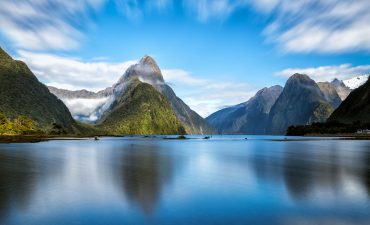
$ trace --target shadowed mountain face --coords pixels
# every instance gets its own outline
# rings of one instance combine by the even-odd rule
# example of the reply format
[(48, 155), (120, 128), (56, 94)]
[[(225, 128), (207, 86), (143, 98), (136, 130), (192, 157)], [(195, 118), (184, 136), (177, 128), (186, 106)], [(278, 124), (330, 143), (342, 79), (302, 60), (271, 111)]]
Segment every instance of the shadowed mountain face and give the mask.
[(277, 99), (280, 95), (283, 89), (282, 87), (277, 85), (269, 88), (264, 88), (257, 92), (257, 94), (246, 102), (241, 104), (223, 109), (214, 113), (205, 119), (212, 125), (214, 126), (218, 133), (225, 134), (265, 134), (268, 120), (268, 116), (271, 108)]
[(343, 102), (333, 113), (327, 121), (336, 121), (344, 123), (350, 123), (358, 121), (364, 123), (370, 123), (370, 79), (365, 84), (356, 89), (352, 91), (349, 95)]
[(59, 124), (66, 131), (72, 133), (76, 125), (67, 107), (57, 97), (50, 93), (47, 87), (38, 81), (35, 75), (32, 73), (24, 62), (12, 59), (7, 53), (0, 48), (0, 113), (1, 113), (10, 118), (14, 118), (20, 115), (26, 116), (35, 121), (40, 129), (47, 131), (52, 129), (54, 123)]
[(268, 133), (273, 134), (284, 134), (289, 126), (294, 125), (302, 125), (314, 122), (324, 122), (330, 115), (333, 111), (333, 107), (328, 103), (318, 85), (306, 75), (298, 74), (294, 74), (287, 81), (283, 91), (270, 111), (269, 120), (269, 129)]
[(319, 82), (318, 85), (328, 103), (335, 109), (340, 105), (342, 101), (337, 91), (333, 85), (331, 83), (327, 82)]

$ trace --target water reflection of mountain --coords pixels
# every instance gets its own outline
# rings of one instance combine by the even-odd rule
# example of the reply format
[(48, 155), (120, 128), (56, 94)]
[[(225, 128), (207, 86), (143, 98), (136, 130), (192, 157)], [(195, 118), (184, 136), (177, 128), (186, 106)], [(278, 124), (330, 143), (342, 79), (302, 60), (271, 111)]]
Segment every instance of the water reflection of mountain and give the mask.
[[(369, 188), (368, 178), (369, 172), (368, 163), (361, 159), (366, 159), (370, 156), (366, 149), (367, 145), (362, 149), (351, 150), (338, 147), (338, 141), (332, 145), (328, 145), (319, 148), (314, 144), (307, 143), (303, 145), (302, 143), (288, 143), (285, 145), (284, 156), (283, 173), (286, 186), (291, 196), (296, 200), (310, 198), (322, 199), (341, 198), (346, 197), (350, 198), (355, 197), (361, 197), (364, 193), (363, 191), (368, 192)], [(349, 190), (348, 187), (356, 187)]]
[(60, 164), (58, 160), (54, 160), (53, 164), (46, 163), (40, 156), (37, 151), (28, 145), (24, 145), (21, 147), (13, 148), (10, 145), (6, 147), (2, 146), (0, 153), (0, 179), (1, 183), (0, 188), (0, 224), (4, 224), (3, 222), (6, 218), (8, 213), (13, 209), (18, 208), (16, 209), (26, 210), (32, 203), (32, 198), (36, 191), (37, 184), (41, 182), (48, 177), (53, 177), (60, 169)]
[(155, 144), (151, 143), (150, 145), (140, 144), (130, 145), (118, 160), (120, 162), (113, 168), (115, 174), (114, 178), (123, 189), (125, 196), (133, 203), (138, 204), (141, 209), (147, 214), (149, 214), (153, 211), (158, 200), (166, 185), (169, 184), (177, 170), (179, 164), (175, 164), (175, 154), (172, 153), (166, 154), (165, 150)]
[(253, 153), (250, 157), (249, 163), (255, 174), (257, 181), (265, 184), (276, 185), (280, 184), (286, 187), (289, 195), (296, 200), (303, 200), (317, 198), (328, 199), (332, 199), (344, 197), (353, 198), (359, 198), (365, 195), (370, 196), (370, 157), (369, 146), (352, 142), (347, 143), (338, 141), (321, 145), (320, 142), (281, 142), (271, 146), (269, 142), (257, 146), (253, 146)]
[(34, 176), (31, 176), (25, 171), (30, 170), (35, 170), (37, 167), (33, 160), (29, 160), (30, 155), (22, 155), (22, 157), (18, 157), (10, 154), (0, 153), (0, 178), (1, 182), (0, 191), (0, 221), (2, 221), (12, 206), (24, 208), (29, 204), (30, 195), (33, 190), (35, 180)]
[(367, 190), (368, 196), (370, 200), (370, 146), (367, 146), (368, 151), (365, 151), (363, 159), (363, 167), (364, 165), (363, 173), (361, 177), (363, 178), (363, 181)]

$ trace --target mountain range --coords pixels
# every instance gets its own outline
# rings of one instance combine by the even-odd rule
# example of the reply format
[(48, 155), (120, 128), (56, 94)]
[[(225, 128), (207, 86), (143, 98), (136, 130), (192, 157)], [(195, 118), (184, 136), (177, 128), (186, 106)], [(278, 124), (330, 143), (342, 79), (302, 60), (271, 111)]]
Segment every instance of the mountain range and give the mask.
[[(285, 134), (287, 128), (291, 126), (312, 124), (316, 122), (335, 121), (342, 123), (370, 123), (370, 81), (367, 81), (368, 75), (342, 81), (335, 79), (331, 82), (316, 82), (306, 75), (302, 74), (294, 74), (287, 81), (284, 87), (278, 85), (262, 89), (246, 102), (217, 111), (205, 119), (200, 116), (181, 100), (165, 81), (158, 65), (151, 56), (144, 56), (137, 64), (130, 66), (115, 84), (99, 92), (93, 92), (86, 90), (72, 91), (51, 87), (47, 87), (38, 80), (24, 62), (12, 59), (4, 50), (0, 49), (0, 133), (23, 133), (27, 131), (58, 134), (100, 134), (113, 135), (136, 134), (209, 134), (217, 133), (224, 134)], [(91, 125), (80, 123), (87, 122)]]
[[(304, 125), (316, 122), (325, 122), (330, 116), (335, 109), (341, 110), (346, 104), (341, 102), (357, 87), (361, 86), (367, 76), (361, 76), (342, 81), (335, 79), (331, 82), (319, 82), (317, 83), (306, 75), (300, 74), (294, 74), (287, 81), (284, 88), (277, 86), (261, 89), (256, 95), (246, 102), (233, 106), (222, 109), (210, 115), (206, 119), (220, 134), (274, 134), (283, 135), (289, 126), (296, 125)], [(335, 113), (331, 118), (338, 118)], [(353, 112), (348, 113), (353, 115)], [(347, 105), (354, 105), (352, 103)]]
[[(149, 56), (144, 56), (137, 64), (130, 66), (117, 82), (112, 86), (96, 93), (84, 90), (76, 91), (71, 91), (49, 87), (49, 90), (63, 101), (70, 109), (75, 119), (85, 122), (95, 123), (100, 125), (104, 121), (103, 118), (107, 118), (107, 112), (111, 112), (115, 110), (114, 107), (121, 101), (121, 97), (129, 90), (128, 84), (135, 79), (139, 82), (146, 83), (152, 87), (158, 92), (166, 98), (177, 118), (185, 129), (186, 133), (191, 134), (210, 134), (214, 132), (212, 127), (199, 115), (188, 106), (179, 98), (176, 95), (170, 86), (165, 83), (163, 76), (159, 67), (153, 58)], [(81, 109), (81, 105), (87, 105)]]

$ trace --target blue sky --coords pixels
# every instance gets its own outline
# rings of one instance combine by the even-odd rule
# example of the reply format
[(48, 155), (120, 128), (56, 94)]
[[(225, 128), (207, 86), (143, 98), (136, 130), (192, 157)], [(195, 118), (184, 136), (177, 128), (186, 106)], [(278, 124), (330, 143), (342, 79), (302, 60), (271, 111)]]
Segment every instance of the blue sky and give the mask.
[(153, 56), (163, 71), (164, 77), (180, 97), (194, 109), (204, 116), (222, 107), (239, 103), (248, 100), (258, 89), (276, 84), (284, 85), (287, 77), (296, 71), (305, 72), (317, 81), (331, 81), (334, 77), (345, 79), (358, 75), (369, 73), (370, 31), (370, 2), (366, 0), (351, 1), (343, 0), (311, 1), (263, 0), (259, 1), (245, 0), (160, 0), (156, 1), (122, 0), (101, 0), (61, 1), (35, 0), (37, 1), (1, 1), (0, 6), (0, 45), (14, 57), (26, 61), (39, 79), (46, 84), (63, 88), (99, 90), (111, 85), (123, 74), (126, 68), (146, 54)]

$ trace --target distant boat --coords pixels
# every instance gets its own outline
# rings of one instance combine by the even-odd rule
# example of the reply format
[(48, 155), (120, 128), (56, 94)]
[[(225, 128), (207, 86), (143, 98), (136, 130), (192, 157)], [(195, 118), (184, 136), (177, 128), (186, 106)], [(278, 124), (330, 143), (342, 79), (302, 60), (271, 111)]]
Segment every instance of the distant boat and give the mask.
[(94, 138), (95, 141), (99, 140), (99, 139), (96, 135)]

